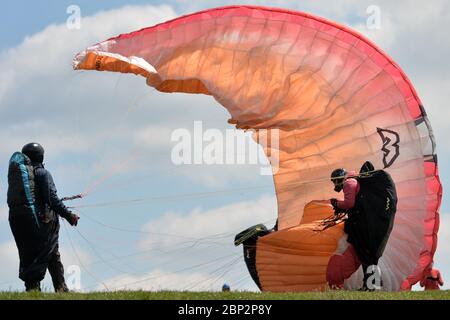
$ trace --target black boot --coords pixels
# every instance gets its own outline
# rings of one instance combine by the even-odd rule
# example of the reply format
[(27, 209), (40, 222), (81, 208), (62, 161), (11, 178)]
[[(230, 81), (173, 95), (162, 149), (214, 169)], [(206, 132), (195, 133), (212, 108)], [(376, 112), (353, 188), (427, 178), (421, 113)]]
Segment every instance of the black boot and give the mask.
[(36, 291), (37, 292), (41, 292), (40, 282), (25, 282), (25, 286), (26, 292)]
[(66, 293), (70, 292), (70, 291), (67, 286), (66, 283), (64, 283), (59, 287), (55, 287), (55, 292), (58, 293)]

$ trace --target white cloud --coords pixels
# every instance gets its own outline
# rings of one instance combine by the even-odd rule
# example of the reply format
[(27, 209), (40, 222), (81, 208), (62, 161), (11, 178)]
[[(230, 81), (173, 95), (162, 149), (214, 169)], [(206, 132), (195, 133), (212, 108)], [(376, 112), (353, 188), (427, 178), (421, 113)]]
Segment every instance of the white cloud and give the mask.
[(171, 135), (173, 131), (169, 128), (159, 125), (155, 125), (151, 126), (147, 126), (142, 128), (138, 130), (133, 134), (135, 139), (136, 143), (144, 148), (149, 148), (153, 150), (158, 148), (162, 148), (166, 149), (171, 147), (172, 144), (171, 139)]
[(0, 243), (0, 260), (2, 263), (2, 270), (0, 274), (0, 291), (11, 290), (9, 291), (18, 290), (22, 290), (23, 286), (23, 282), (18, 278), (19, 263), (18, 252), (14, 240)]
[(20, 151), (24, 143), (34, 141), (34, 133), (42, 131), (39, 136), (39, 140), (46, 146), (46, 150), (51, 155), (54, 151), (55, 153), (76, 152), (85, 151), (89, 149), (89, 140), (81, 136), (75, 136), (69, 135), (61, 139), (62, 136), (42, 129), (48, 125), (41, 119), (32, 120), (16, 123), (9, 123), (0, 130), (0, 135), (4, 137), (21, 137), (19, 138), (5, 139), (0, 148), (1, 153), (9, 151)]
[(67, 242), (60, 250), (61, 255), (63, 263), (66, 266), (74, 265), (82, 267), (81, 264), (85, 265), (89, 265), (93, 262), (93, 258), (91, 254), (89, 252), (77, 245), (76, 245), (72, 248)]
[(13, 241), (5, 242), (0, 244), (0, 255), (2, 263), (4, 262), (5, 267), (6, 266), (16, 264), (18, 265), (18, 254), (16, 246), (14, 241), (12, 240)]
[(204, 210), (197, 208), (187, 213), (179, 213), (169, 212), (164, 214), (160, 217), (152, 220), (143, 226), (142, 230), (151, 234), (141, 240), (141, 247), (146, 248), (151, 248), (154, 244), (154, 238), (153, 234), (163, 233), (176, 236), (163, 237), (162, 241), (158, 242), (158, 246), (169, 246), (175, 242), (180, 241), (179, 236), (187, 239), (195, 239), (212, 236), (227, 233), (232, 238), (236, 234), (248, 227), (260, 223), (265, 223), (270, 228), (275, 223), (277, 210), (275, 197), (269, 196), (263, 196), (255, 201), (245, 201), (229, 204), (221, 207)]
[[(18, 278), (19, 258), (18, 251), (14, 240), (8, 241), (0, 244), (0, 260), (2, 263), (2, 270), (0, 274), (0, 291), (4, 290), (15, 291), (22, 291), (24, 287), (23, 282)], [(74, 255), (73, 249), (68, 246), (63, 246), (60, 250), (62, 262), (65, 268), (67, 281), (68, 276), (67, 272), (70, 266), (80, 266), (80, 261), (84, 264), (89, 264), (92, 260), (91, 255), (83, 249), (77, 246), (74, 246), (80, 260)], [(42, 289), (53, 291), (53, 289), (49, 273), (47, 272), (46, 277), (41, 284)], [(82, 269), (81, 277), (87, 276)]]
[[(167, 213), (158, 218), (151, 220), (142, 227), (142, 232), (149, 233), (140, 240), (139, 247), (148, 250), (154, 250), (152, 265), (147, 268), (147, 272), (136, 274), (123, 274), (104, 281), (109, 290), (187, 290), (192, 291), (203, 290), (212, 291), (221, 290), (222, 283), (229, 283), (233, 289), (244, 290), (257, 290), (256, 286), (251, 279), (242, 257), (242, 248), (233, 246), (233, 239), (236, 234), (252, 225), (264, 222), (269, 228), (273, 226), (276, 216), (276, 202), (274, 197), (264, 196), (254, 201), (244, 201), (206, 210), (198, 208), (186, 213)], [(104, 290), (104, 285), (98, 285), (96, 290)]]
[[(0, 134), (7, 138), (1, 147), (1, 153), (14, 151), (26, 141), (39, 139), (47, 148), (55, 153), (74, 152), (91, 150), (98, 143), (102, 143), (110, 138), (111, 124), (115, 113), (101, 112), (107, 110), (111, 102), (106, 100), (107, 93), (98, 100), (96, 92), (91, 89), (95, 86), (95, 77), (79, 82), (80, 74), (72, 70), (71, 63), (73, 56), (82, 49), (107, 37), (149, 26), (174, 17), (175, 13), (170, 6), (126, 6), (122, 8), (103, 12), (83, 18), (81, 30), (69, 30), (65, 24), (49, 26), (42, 31), (27, 38), (19, 46), (0, 53), (0, 67), (3, 71), (0, 75), (0, 106), (2, 128)], [(87, 101), (94, 104), (91, 108), (102, 110), (94, 115), (100, 114), (103, 118), (91, 119), (93, 118), (80, 119), (80, 115)], [(80, 121), (91, 122), (94, 126), (79, 128), (77, 132), (73, 132)], [(122, 93), (122, 100), (132, 100)], [(82, 113), (81, 117), (88, 117), (90, 113)], [(121, 134), (115, 130), (112, 135)], [(99, 100), (105, 101), (100, 105)]]
[[(71, 69), (72, 57), (83, 48), (106, 38), (119, 34), (146, 27), (173, 18), (176, 14), (170, 6), (162, 5), (160, 6), (125, 6), (121, 8), (98, 13), (92, 16), (82, 17), (81, 28), (71, 30), (64, 24), (47, 26), (43, 31), (26, 38), (20, 46), (8, 50), (2, 54), (1, 65), (7, 74), (2, 73), (2, 79), (8, 81), (1, 81), (2, 86), (8, 85), (12, 88), (16, 87), (27, 78), (45, 77), (64, 74)], [(4, 97), (0, 95), (0, 101)]]

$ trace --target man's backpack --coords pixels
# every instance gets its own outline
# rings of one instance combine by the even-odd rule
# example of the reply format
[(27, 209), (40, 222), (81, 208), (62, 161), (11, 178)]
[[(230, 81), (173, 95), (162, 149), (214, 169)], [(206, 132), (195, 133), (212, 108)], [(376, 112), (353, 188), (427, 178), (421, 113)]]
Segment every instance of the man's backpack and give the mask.
[(360, 186), (360, 190), (357, 196), (355, 206), (349, 214), (349, 222), (346, 227), (346, 231), (349, 235), (349, 240), (354, 246), (360, 258), (367, 265), (376, 264), (383, 253), (393, 227), (398, 200), (395, 185), (389, 173), (383, 170), (374, 170), (373, 166), (367, 161), (361, 169), (360, 174), (357, 178)]
[(35, 187), (33, 167), (29, 158), (24, 154), (20, 152), (15, 152), (11, 157), (9, 162), (8, 177), (8, 181), (7, 202), (10, 209), (10, 215), (28, 215), (33, 218), (39, 227), (39, 222), (35, 202)]

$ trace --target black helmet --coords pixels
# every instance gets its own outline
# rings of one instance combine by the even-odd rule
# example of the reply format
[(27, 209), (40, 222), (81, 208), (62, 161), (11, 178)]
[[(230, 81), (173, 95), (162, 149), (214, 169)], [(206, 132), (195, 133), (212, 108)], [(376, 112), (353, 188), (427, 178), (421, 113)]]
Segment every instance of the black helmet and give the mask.
[(339, 169), (335, 169), (331, 174), (331, 180), (343, 179), (347, 173), (347, 171), (343, 168), (337, 168)]
[(340, 192), (343, 188), (344, 181), (347, 174), (347, 171), (343, 168), (337, 168), (339, 169), (335, 169), (331, 174), (331, 181), (335, 184), (335, 188), (333, 189), (337, 192)]
[(22, 149), (22, 153), (29, 157), (32, 162), (37, 163), (42, 163), (44, 158), (44, 148), (38, 143), (30, 143), (25, 145)]

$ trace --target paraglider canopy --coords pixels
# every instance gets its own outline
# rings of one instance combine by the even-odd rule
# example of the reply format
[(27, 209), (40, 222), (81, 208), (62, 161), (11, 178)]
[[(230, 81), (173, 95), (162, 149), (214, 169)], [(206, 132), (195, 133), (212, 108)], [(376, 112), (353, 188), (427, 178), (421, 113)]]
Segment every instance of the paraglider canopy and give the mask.
[(370, 161), (375, 168), (388, 170), (398, 188), (398, 209), (393, 230), (380, 265), (383, 270), (389, 270), (389, 278), (384, 279), (385, 287), (392, 290), (398, 289), (405, 278), (412, 276), (411, 281), (418, 281), (424, 268), (432, 261), (437, 241), (438, 215), (442, 192), (439, 180), (434, 138), (425, 110), (414, 88), (400, 67), (380, 49), (366, 38), (344, 26), (310, 14), (282, 9), (251, 6), (229, 6), (198, 12), (127, 34), (123, 34), (94, 45), (79, 53), (74, 60), (74, 69), (132, 73), (144, 77), (148, 85), (162, 92), (178, 92), (212, 95), (231, 115), (229, 122), (241, 129), (279, 131), (279, 143), (263, 145), (266, 155), (277, 156), (278, 170), (273, 174), (278, 204), (278, 230), (288, 229), (309, 220), (304, 207), (312, 201), (331, 198), (334, 193), (328, 181), (331, 170), (344, 166), (349, 169), (359, 168), (364, 161)]

